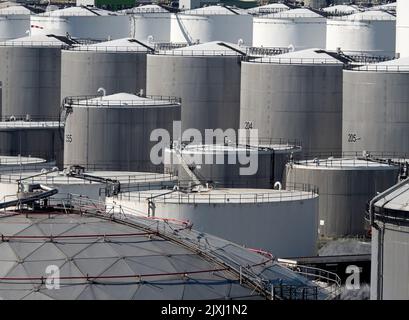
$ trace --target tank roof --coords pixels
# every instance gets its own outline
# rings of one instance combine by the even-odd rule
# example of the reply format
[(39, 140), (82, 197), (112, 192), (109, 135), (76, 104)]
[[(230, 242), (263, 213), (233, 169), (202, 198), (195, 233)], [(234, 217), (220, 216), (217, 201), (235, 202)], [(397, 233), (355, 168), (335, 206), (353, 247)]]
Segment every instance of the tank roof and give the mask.
[[(261, 299), (267, 297), (260, 291), (255, 289), (251, 283), (242, 284), (239, 280), (239, 275), (232, 270), (250, 269), (254, 277), (274, 285), (283, 284), (297, 287), (316, 286), (305, 278), (278, 264), (273, 258), (269, 258), (227, 241), (203, 233), (199, 233), (177, 224), (144, 218), (132, 217), (123, 217), (112, 220), (107, 215), (51, 212), (31, 214), (22, 214), (8, 212), (0, 214), (0, 232), (7, 241), (0, 243), (0, 260), (2, 267), (0, 286), (0, 296), (4, 299), (71, 299), (75, 300), (92, 299), (147, 299), (151, 300), (164, 299)], [(49, 265), (57, 265), (60, 273), (60, 286), (58, 290), (48, 289), (44, 280)], [(206, 241), (206, 248), (200, 245), (202, 241)], [(322, 299), (326, 295), (319, 290)], [(176, 235), (174, 229), (180, 230)]]
[(292, 9), (285, 11), (261, 16), (260, 18), (264, 18), (283, 19), (288, 19), (307, 18), (322, 19), (323, 21), (327, 20), (323, 16), (309, 9), (305, 8), (295, 8), (297, 9)]
[(264, 57), (255, 59), (254, 62), (266, 63), (281, 64), (303, 64), (326, 65), (343, 65), (342, 61), (337, 59), (335, 54), (331, 54), (327, 51), (320, 49), (314, 48), (312, 49), (300, 50), (277, 55), (272, 57)]
[(77, 98), (71, 98), (71, 106), (80, 107), (95, 107), (126, 108), (142, 107), (159, 106), (173, 106), (177, 104), (176, 100), (172, 102), (170, 96), (168, 101), (165, 97), (149, 98), (151, 97), (142, 97), (134, 94), (128, 93), (117, 93), (110, 95), (81, 99), (81, 97)]
[(15, 5), (11, 6), (0, 8), (0, 15), (30, 15), (31, 13), (31, 11), (27, 8), (23, 6), (19, 5)]
[(210, 189), (209, 191), (197, 193), (188, 193), (179, 191), (175, 191), (171, 193), (167, 190), (149, 190), (137, 192), (130, 192), (128, 197), (135, 199), (147, 199), (155, 196), (155, 202), (159, 202), (173, 204), (202, 204), (206, 205), (217, 204), (244, 204), (267, 203), (272, 203), (288, 201), (297, 201), (315, 198), (319, 196), (313, 192), (294, 190), (257, 189), (231, 188), (219, 188), (217, 189)]
[(29, 129), (46, 129), (64, 127), (64, 123), (63, 122), (55, 121), (4, 121), (0, 122), (0, 130), (8, 130)]
[(161, 51), (157, 54), (171, 55), (182, 56), (238, 56), (246, 53), (246, 48), (240, 46), (240, 45), (222, 41), (214, 41), (210, 42), (188, 46), (171, 50)]
[(405, 73), (409, 72), (409, 57), (402, 57), (402, 58), (386, 61), (378, 63), (370, 64), (359, 67), (352, 69), (352, 71), (366, 71), (387, 72), (405, 72)]
[(35, 164), (46, 163), (46, 160), (44, 159), (33, 157), (10, 156), (6, 156), (0, 155), (0, 166), (27, 164)]
[(169, 11), (162, 7), (158, 5), (154, 4), (149, 4), (145, 5), (142, 5), (128, 9), (117, 11), (120, 12), (131, 14), (140, 14), (159, 13), (169, 13)]
[(92, 8), (80, 6), (72, 6), (74, 7), (70, 7), (51, 11), (45, 12), (38, 15), (41, 16), (60, 17), (79, 16), (117, 16), (118, 14), (113, 12), (93, 7)]
[(5, 41), (0, 42), (0, 46), (21, 47), (63, 47), (68, 45), (68, 43), (62, 40), (68, 40), (67, 38), (60, 36), (62, 37), (51, 35), (32, 35)]
[(293, 166), (299, 168), (311, 169), (324, 170), (398, 170), (397, 167), (383, 163), (363, 159), (355, 158), (327, 158), (329, 159), (309, 160), (299, 161), (293, 164), (286, 164), (289, 166)]
[(106, 41), (88, 45), (84, 45), (76, 46), (69, 48), (70, 51), (84, 51), (107, 52), (150, 52), (149, 47), (154, 46), (144, 41), (140, 41), (136, 39), (132, 38), (124, 38), (120, 39), (117, 39), (109, 41)]
[(212, 144), (204, 144), (198, 145), (190, 144), (185, 147), (182, 151), (183, 152), (194, 154), (207, 153), (212, 153), (247, 152), (272, 153), (280, 152), (285, 153), (290, 152), (298, 149), (296, 146), (287, 144), (278, 144), (266, 145), (250, 146), (240, 145), (236, 146), (234, 145)]
[(328, 7), (321, 9), (325, 12), (330, 13), (337, 13), (346, 14), (355, 13), (360, 11), (357, 6), (351, 5), (344, 5), (340, 4), (342, 5), (336, 5)]
[(248, 9), (247, 11), (250, 13), (254, 13), (258, 14), (259, 13), (263, 14), (265, 11), (265, 13), (269, 13), (270, 11), (274, 12), (279, 11), (289, 10), (290, 8), (290, 7), (282, 3), (271, 3), (273, 4), (269, 4)]
[(358, 12), (350, 15), (338, 17), (334, 17), (330, 19), (336, 20), (353, 21), (395, 21), (396, 17), (393, 15), (387, 12), (379, 10), (367, 10), (369, 11)]
[(183, 14), (198, 15), (240, 15), (247, 14), (247, 11), (239, 8), (221, 5), (214, 5), (210, 6), (207, 6), (190, 10), (182, 11), (181, 13)]
[[(405, 183), (400, 187), (388, 194), (383, 197), (374, 204), (375, 206), (380, 208), (389, 210), (409, 212), (409, 183)], [(409, 215), (408, 213), (407, 219), (409, 219)]]

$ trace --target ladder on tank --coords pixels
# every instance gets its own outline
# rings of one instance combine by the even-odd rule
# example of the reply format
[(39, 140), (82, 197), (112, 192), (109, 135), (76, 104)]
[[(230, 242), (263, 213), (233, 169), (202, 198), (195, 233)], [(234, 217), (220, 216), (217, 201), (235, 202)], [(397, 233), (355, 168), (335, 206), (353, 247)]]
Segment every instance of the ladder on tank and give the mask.
[(181, 31), (183, 36), (187, 42), (189, 46), (193, 44), (194, 42), (192, 38), (187, 30), (185, 26), (181, 20), (179, 14), (177, 13), (175, 13), (175, 16)]
[(190, 168), (186, 162), (183, 158), (183, 156), (179, 148), (175, 148), (174, 151), (182, 170), (184, 170), (189, 177), (192, 181), (195, 189), (195, 191), (202, 191), (207, 190), (207, 186), (206, 188), (201, 181), (200, 181), (196, 175)]

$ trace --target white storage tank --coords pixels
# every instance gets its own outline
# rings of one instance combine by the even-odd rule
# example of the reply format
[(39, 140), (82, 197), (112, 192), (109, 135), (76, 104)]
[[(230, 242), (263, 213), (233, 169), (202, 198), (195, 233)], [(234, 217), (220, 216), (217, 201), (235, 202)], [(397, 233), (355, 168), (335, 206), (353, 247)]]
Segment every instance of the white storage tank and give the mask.
[[(107, 198), (107, 203), (115, 203), (122, 206), (126, 210), (136, 211), (153, 217), (174, 219), (192, 222), (194, 230), (209, 233), (251, 248), (266, 250), (278, 257), (312, 256), (317, 254), (316, 243), (317, 239), (318, 197), (313, 191), (254, 189), (239, 189), (216, 189), (200, 193), (186, 193), (178, 191), (170, 192), (166, 190), (152, 190), (139, 192), (121, 193), (117, 197)], [(304, 190), (308, 190), (307, 185)]]
[(332, 17), (327, 20), (327, 50), (337, 50), (339, 47), (345, 54), (358, 52), (375, 56), (385, 56), (394, 57), (395, 53), (396, 24), (396, 20), (395, 16), (384, 11), (371, 10), (357, 13), (351, 15), (339, 17)]
[(364, 236), (367, 232), (367, 227), (365, 224), (365, 211), (367, 202), (379, 192), (382, 192), (395, 184), (398, 178), (399, 167), (377, 162), (370, 159), (362, 158), (330, 158), (328, 159), (317, 159), (287, 164), (285, 176), (286, 183), (295, 184), (309, 184), (314, 185), (318, 188), (319, 198), (319, 233), (321, 237), (328, 238), (338, 238), (350, 236)]
[(191, 44), (200, 42), (203, 43), (214, 41), (223, 41), (235, 43), (240, 41), (249, 46), (252, 42), (252, 16), (245, 11), (246, 10), (217, 5), (219, 6), (211, 6), (190, 10), (183, 11), (172, 15), (171, 20), (171, 34), (170, 41), (178, 43), (183, 42)]
[(26, 36), (28, 31), (30, 30), (30, 17), (31, 11), (24, 6), (16, 5), (0, 8), (0, 41), (3, 41)]
[(319, 154), (336, 155), (341, 152), (342, 116), (342, 78), (343, 64), (336, 55), (331, 54), (319, 49), (309, 49), (280, 55), (269, 58), (259, 58), (252, 61), (242, 63), (240, 111), (240, 128), (244, 129), (249, 126), (253, 129), (257, 129), (259, 137), (273, 139), (282, 138), (300, 142), (303, 156), (313, 158)]
[(408, 205), (409, 201), (409, 180), (405, 180), (381, 194), (376, 196), (370, 203), (369, 218), (372, 228), (371, 288), (371, 300), (409, 300), (409, 209)]
[(89, 95), (93, 95), (97, 94), (98, 89), (103, 88), (108, 95), (119, 92), (131, 92), (135, 93), (146, 90), (146, 54), (154, 49), (150, 45), (132, 38), (125, 38), (88, 45), (75, 46), (62, 51), (61, 62), (61, 98), (63, 99), (68, 96)]
[(363, 66), (350, 70), (344, 70), (343, 81), (343, 128), (342, 143), (344, 152), (360, 152), (364, 151), (389, 157), (408, 157), (409, 153), (409, 116), (408, 112), (409, 98), (409, 57)]
[(58, 37), (51, 35), (36, 35), (10, 40), (0, 43), (0, 82), (2, 82), (2, 117), (6, 119), (41, 120), (39, 121), (59, 119), (60, 107), (60, 88), (61, 66), (61, 49), (68, 46), (73, 43), (68, 39), (64, 37)]
[(173, 121), (180, 121), (180, 104), (178, 99), (170, 99), (162, 97), (146, 98), (127, 93), (119, 93), (111, 95), (96, 97), (73, 97), (66, 100), (65, 110), (66, 118), (65, 125), (64, 166), (79, 165), (94, 170), (144, 171), (163, 172), (163, 165), (152, 163), (150, 156), (151, 150), (158, 143), (149, 139), (154, 129), (165, 129), (172, 137), (173, 129)]
[(130, 18), (131, 27), (130, 28), (130, 35), (131, 37), (145, 41), (151, 39), (156, 42), (170, 42), (171, 26), (171, 13), (167, 10), (160, 6), (155, 4), (148, 4), (121, 11), (127, 14)]
[[(283, 142), (281, 144), (258, 146), (212, 144), (204, 145), (188, 145), (180, 151), (183, 160), (197, 177), (204, 183), (212, 183), (218, 187), (265, 188), (272, 188), (277, 181), (281, 182), (286, 164), (293, 155), (301, 150), (297, 145), (286, 144)], [(189, 174), (184, 170), (180, 159), (176, 154), (176, 150), (167, 148), (165, 151), (165, 168), (170, 172), (177, 173), (179, 180), (184, 181), (189, 180)], [(254, 173), (248, 174), (242, 174), (240, 169), (254, 165)], [(246, 163), (242, 163), (242, 159), (246, 159)], [(257, 163), (249, 163), (254, 160)]]
[(73, 38), (100, 40), (109, 40), (130, 37), (130, 24), (129, 17), (124, 14), (112, 12), (96, 8), (82, 7), (70, 7), (58, 10), (50, 11), (31, 16), (31, 35), (42, 35), (53, 34), (63, 36), (69, 36)]
[(405, 0), (397, 0), (397, 7), (396, 30), (396, 53), (400, 55), (400, 57), (409, 57), (409, 41), (408, 43), (409, 35), (409, 1)]
[(288, 47), (290, 46), (296, 50), (301, 50), (311, 48), (325, 48), (326, 40), (326, 18), (315, 12), (305, 8), (299, 8), (277, 13), (264, 15), (258, 17), (254, 17), (253, 22), (253, 46), (258, 47)]
[(234, 44), (218, 41), (167, 51), (158, 51), (153, 54), (148, 54), (147, 61), (147, 95), (159, 95), (180, 97), (183, 105), (181, 113), (182, 130), (194, 128), (202, 132), (206, 129), (237, 129), (239, 124), (240, 92), (240, 80), (241, 58), (244, 48)]

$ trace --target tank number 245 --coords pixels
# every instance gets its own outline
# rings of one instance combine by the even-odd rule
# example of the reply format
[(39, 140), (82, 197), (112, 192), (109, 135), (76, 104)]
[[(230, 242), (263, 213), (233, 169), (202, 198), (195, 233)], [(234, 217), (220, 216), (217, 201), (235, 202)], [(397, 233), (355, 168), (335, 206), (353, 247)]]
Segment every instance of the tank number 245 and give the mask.
[(351, 134), (348, 134), (348, 142), (351, 143), (355, 143), (360, 140), (362, 139), (356, 135), (358, 134), (349, 133)]

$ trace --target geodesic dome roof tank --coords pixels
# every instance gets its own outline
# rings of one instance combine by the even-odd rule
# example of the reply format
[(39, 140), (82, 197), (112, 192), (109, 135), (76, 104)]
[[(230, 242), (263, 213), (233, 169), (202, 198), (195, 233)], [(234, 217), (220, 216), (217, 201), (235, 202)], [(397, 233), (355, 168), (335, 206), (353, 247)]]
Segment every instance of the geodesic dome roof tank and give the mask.
[(145, 92), (146, 86), (146, 54), (154, 49), (148, 44), (132, 38), (125, 38), (89, 45), (84, 45), (72, 47), (62, 51), (61, 64), (61, 98), (63, 99), (68, 96), (87, 95), (96, 95), (99, 88), (103, 88), (108, 95), (119, 92), (130, 92), (137, 93), (141, 91)]
[(158, 143), (150, 140), (152, 131), (160, 128), (166, 130), (172, 137), (173, 129), (173, 121), (180, 121), (180, 105), (177, 99), (162, 97), (156, 97), (148, 98), (126, 93), (119, 93), (111, 95), (96, 97), (75, 97), (66, 99), (66, 111), (64, 157), (64, 166), (79, 165), (96, 170), (115, 170), (163, 172), (163, 165), (157, 165), (153, 163), (150, 155), (152, 148)]

